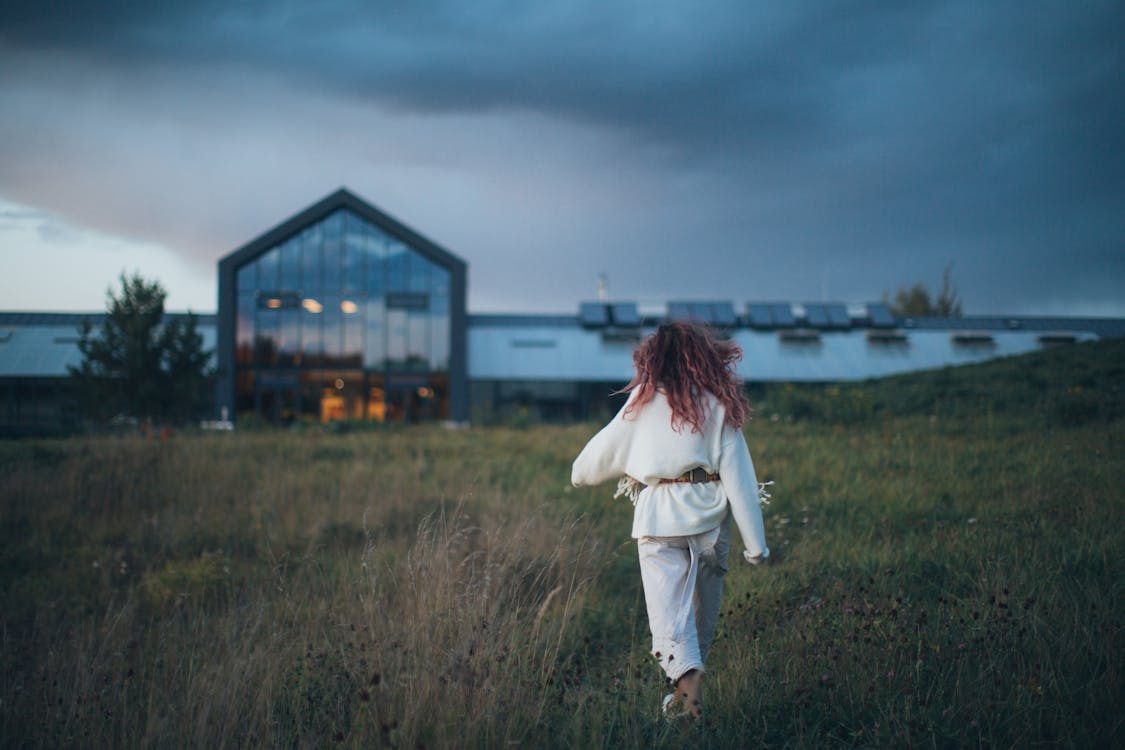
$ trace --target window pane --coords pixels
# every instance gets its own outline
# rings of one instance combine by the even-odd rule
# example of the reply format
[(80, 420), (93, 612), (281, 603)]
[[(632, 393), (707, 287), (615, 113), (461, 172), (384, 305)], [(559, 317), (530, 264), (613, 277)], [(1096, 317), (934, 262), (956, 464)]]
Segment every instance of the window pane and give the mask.
[(283, 309), (279, 311), (280, 325), (279, 364), (288, 366), (299, 364), (300, 344), (299, 336), (300, 332), (300, 308), (294, 309)]
[(343, 318), (343, 358), (347, 367), (360, 367), (363, 362), (364, 319), (365, 306), (362, 301), (345, 297), (341, 303), (341, 310)]
[(343, 259), (343, 245), (344, 211), (337, 211), (329, 216), (322, 222), (324, 235), (322, 257), (322, 283), (324, 291), (334, 293), (339, 291), (341, 287), (341, 266)]
[(365, 244), (366, 238), (361, 220), (349, 211), (345, 216), (345, 224), (342, 289), (347, 293), (354, 294), (365, 289), (367, 284), (367, 256)]
[(320, 402), (323, 385), (323, 373), (315, 370), (306, 370), (300, 373), (300, 388), (301, 398), (299, 419), (303, 422), (309, 423), (318, 422), (320, 418)]
[(420, 255), (416, 253), (412, 253), (408, 265), (408, 291), (427, 293), (430, 291), (431, 263)]
[(287, 241), (281, 248), (281, 254), (279, 288), (285, 290), (299, 290), (301, 286), (301, 241), (298, 236)]
[(386, 356), (388, 369), (400, 369), (404, 367), (407, 351), (407, 314), (404, 310), (391, 309), (386, 311), (387, 331), (387, 351)]
[(448, 374), (441, 373), (430, 375), (428, 384), (430, 403), (430, 411), (427, 417), (433, 419), (449, 419), (449, 403)]
[(386, 343), (385, 309), (383, 299), (378, 297), (368, 298), (367, 305), (364, 366), (368, 368), (380, 370), (385, 367)]
[(325, 295), (323, 300), (322, 329), (323, 350), (325, 359), (331, 366), (338, 366), (342, 353), (342, 323), (341, 298), (337, 295)]
[(450, 315), (433, 312), (430, 321), (430, 332), (429, 365), (433, 371), (448, 371), (449, 367), (450, 343)]
[(367, 382), (367, 392), (366, 419), (370, 421), (384, 422), (386, 418), (386, 397), (383, 375), (369, 375)]
[(367, 259), (367, 266), (368, 278), (367, 287), (370, 294), (383, 294), (386, 289), (386, 269), (387, 245), (385, 236), (371, 225), (363, 221), (363, 245)]
[(322, 234), (319, 226), (314, 226), (305, 231), (302, 235), (302, 267), (301, 290), (306, 293), (318, 293), (322, 291), (321, 274), (321, 240)]
[(257, 299), (255, 293), (243, 293), (238, 296), (236, 331), (237, 348), (236, 361), (240, 364), (250, 364), (253, 360), (254, 322), (257, 306)]
[(257, 262), (252, 262), (244, 265), (237, 270), (237, 290), (239, 294), (256, 291), (257, 287)]
[(280, 251), (277, 247), (260, 256), (257, 262), (258, 268), (257, 290), (276, 290), (278, 287), (278, 274), (280, 263)]
[(236, 400), (235, 404), (236, 414), (241, 414), (254, 411), (254, 370), (240, 370), (236, 375)]
[(392, 240), (388, 245), (386, 263), (386, 284), (387, 291), (406, 291), (409, 258), (412, 253), (406, 246), (399, 242)]
[(257, 312), (254, 343), (254, 360), (257, 365), (274, 365), (277, 361), (279, 338), (279, 310), (264, 308), (259, 308)]
[[(322, 307), (314, 298), (305, 298), (305, 305), (300, 313), (301, 321), (301, 339), (302, 363), (308, 366), (316, 366), (320, 364), (322, 351), (321, 322)], [(309, 304), (310, 301), (317, 304)]]
[(443, 295), (448, 296), (450, 293), (451, 275), (449, 271), (436, 265), (432, 264), (431, 277), (431, 289), (433, 295)]
[(429, 330), (430, 317), (427, 313), (412, 312), (408, 314), (408, 349), (406, 361), (410, 370), (424, 370), (428, 369), (430, 351)]

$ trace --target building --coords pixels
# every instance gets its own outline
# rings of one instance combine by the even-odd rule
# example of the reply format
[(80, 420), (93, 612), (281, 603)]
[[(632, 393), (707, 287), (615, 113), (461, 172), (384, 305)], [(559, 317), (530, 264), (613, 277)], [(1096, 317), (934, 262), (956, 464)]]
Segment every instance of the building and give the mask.
[(219, 261), (218, 358), (220, 381), (217, 396), (219, 410), (229, 415), (255, 414), (270, 421), (286, 423), (298, 419), (326, 422), (339, 419), (390, 421), (463, 420), (467, 419), (466, 338), (466, 265), (461, 259), (342, 189), (229, 254)]
[[(621, 401), (610, 394), (631, 379), (633, 347), (643, 335), (667, 319), (688, 318), (703, 321), (737, 342), (745, 353), (738, 372), (749, 383), (849, 381), (979, 361), (1077, 341), (1125, 336), (1125, 319), (1006, 316), (900, 319), (880, 304), (750, 302), (740, 307), (727, 300), (672, 301), (649, 307), (625, 301), (578, 303), (575, 314), (469, 315), (466, 310), (466, 262), (343, 189), (339, 190), (219, 260), (219, 314), (197, 316), (206, 347), (214, 348), (219, 372), (215, 414), (242, 423), (329, 422), (339, 420), (394, 422), (487, 420), (512, 411), (549, 421), (602, 417)], [(24, 313), (0, 313), (0, 435), (64, 431), (78, 424), (68, 396), (67, 366), (79, 363), (78, 330), (84, 320), (97, 327), (102, 314)]]

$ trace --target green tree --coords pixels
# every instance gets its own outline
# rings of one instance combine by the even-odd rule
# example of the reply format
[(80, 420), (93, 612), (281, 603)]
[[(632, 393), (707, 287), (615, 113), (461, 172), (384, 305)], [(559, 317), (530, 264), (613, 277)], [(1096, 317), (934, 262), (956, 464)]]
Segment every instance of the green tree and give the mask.
[(962, 305), (957, 293), (952, 284), (951, 277), (952, 266), (948, 265), (943, 272), (941, 288), (935, 297), (929, 291), (922, 282), (917, 282), (910, 286), (900, 288), (890, 300), (885, 292), (883, 299), (893, 314), (900, 317), (962, 317)]
[(84, 360), (79, 366), (69, 368), (85, 412), (96, 420), (119, 416), (160, 420), (187, 421), (200, 415), (213, 374), (209, 367), (210, 352), (203, 349), (195, 317), (189, 314), (186, 320), (175, 319), (165, 322), (164, 305), (166, 292), (158, 281), (147, 281), (137, 273), (127, 277), (123, 272), (120, 277), (120, 291), (107, 290), (107, 310), (96, 335), (88, 322), (83, 323), (79, 345)]
[(198, 418), (203, 412), (211, 398), (214, 384), (214, 375), (209, 364), (211, 352), (203, 348), (203, 339), (199, 333), (195, 315), (189, 312), (186, 318), (172, 319), (164, 328), (162, 339), (164, 374), (166, 381), (164, 414), (178, 422), (189, 421)]

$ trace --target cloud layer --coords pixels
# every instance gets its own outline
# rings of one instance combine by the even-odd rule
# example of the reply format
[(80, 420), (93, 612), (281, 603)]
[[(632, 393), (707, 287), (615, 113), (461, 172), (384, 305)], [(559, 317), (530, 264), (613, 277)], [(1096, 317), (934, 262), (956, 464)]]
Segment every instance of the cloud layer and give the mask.
[(70, 224), (166, 247), (203, 275), (228, 251), (343, 183), (465, 258), (471, 267), (470, 305), (475, 309), (572, 310), (604, 271), (616, 296), (646, 299), (699, 297), (863, 300), (920, 278), (934, 285), (949, 262), (969, 312), (1076, 312), (1125, 314), (1125, 165), (1122, 153), (1122, 5), (1114, 3), (565, 3), (363, 3), (78, 2), (61, 13), (33, 3), (7, 3), (0, 39), (0, 197), (64, 216)]

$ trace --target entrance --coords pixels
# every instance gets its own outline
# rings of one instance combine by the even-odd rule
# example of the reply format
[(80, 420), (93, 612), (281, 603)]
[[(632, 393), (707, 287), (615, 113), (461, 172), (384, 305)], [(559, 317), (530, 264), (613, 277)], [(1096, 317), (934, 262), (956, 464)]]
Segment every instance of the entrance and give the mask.
[(289, 424), (295, 419), (299, 411), (299, 379), (296, 372), (285, 372), (261, 370), (256, 379), (254, 391), (254, 410), (268, 421), (278, 424)]
[(438, 418), (439, 405), (434, 391), (429, 382), (428, 375), (424, 373), (388, 375), (386, 379), (386, 412), (388, 421), (410, 423), (428, 421)]

